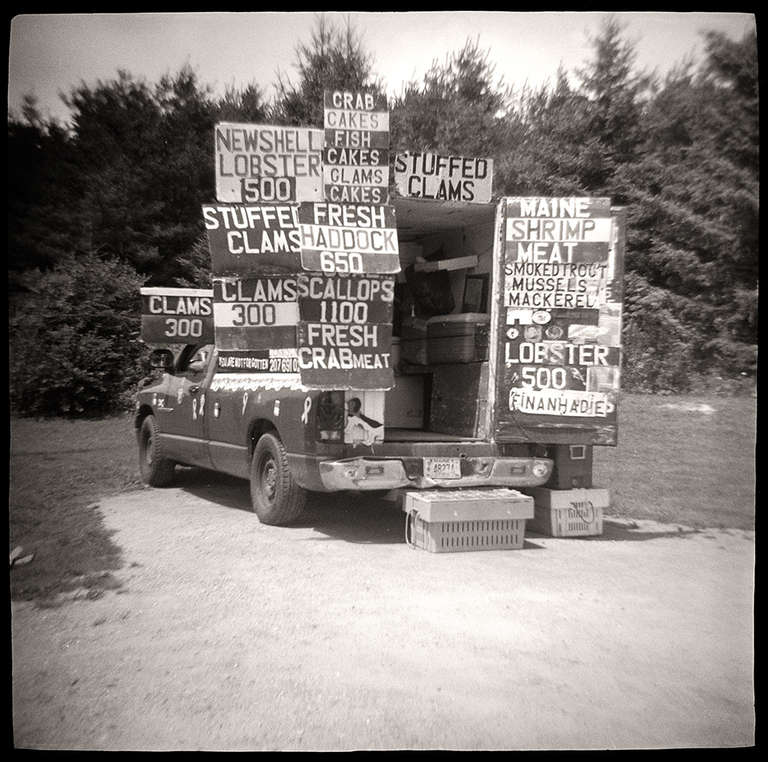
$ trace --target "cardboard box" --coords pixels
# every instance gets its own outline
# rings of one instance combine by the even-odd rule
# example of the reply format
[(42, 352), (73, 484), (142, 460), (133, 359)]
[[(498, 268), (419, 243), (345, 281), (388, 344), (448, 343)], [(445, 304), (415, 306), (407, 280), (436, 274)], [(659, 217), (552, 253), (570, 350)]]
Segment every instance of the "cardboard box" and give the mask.
[(528, 530), (543, 535), (557, 537), (600, 536), (603, 531), (603, 512), (610, 504), (609, 490), (600, 488), (560, 490), (554, 490), (544, 486), (530, 489), (525, 489), (525, 493), (531, 495), (535, 502), (533, 519), (528, 521)]

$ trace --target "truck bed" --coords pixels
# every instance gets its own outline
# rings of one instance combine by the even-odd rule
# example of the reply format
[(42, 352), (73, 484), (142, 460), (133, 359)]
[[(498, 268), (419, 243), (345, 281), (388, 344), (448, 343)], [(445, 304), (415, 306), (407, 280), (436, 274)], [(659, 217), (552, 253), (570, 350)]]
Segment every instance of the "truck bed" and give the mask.
[(479, 441), (474, 438), (461, 436), (418, 429), (392, 428), (385, 428), (385, 442), (448, 442)]

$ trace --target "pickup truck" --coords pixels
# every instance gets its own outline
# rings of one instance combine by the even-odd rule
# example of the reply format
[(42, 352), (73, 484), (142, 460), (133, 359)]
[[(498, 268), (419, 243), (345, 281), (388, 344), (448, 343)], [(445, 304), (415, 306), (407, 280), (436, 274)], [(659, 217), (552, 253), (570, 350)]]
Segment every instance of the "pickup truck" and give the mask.
[(300, 518), (309, 492), (357, 491), (366, 492), (443, 487), (456, 488), (486, 486), (531, 487), (545, 484), (552, 471), (552, 459), (536, 456), (540, 448), (532, 444), (497, 444), (487, 439), (385, 427), (383, 442), (367, 445), (363, 442), (344, 443), (344, 429), (357, 412), (341, 392), (311, 390), (292, 380), (252, 383), (216, 372), (217, 350), (213, 344), (187, 344), (178, 352), (158, 348), (151, 354), (158, 376), (138, 390), (135, 417), (141, 475), (146, 484), (158, 487), (172, 484), (176, 464), (199, 466), (250, 480), (252, 507), (262, 523), (284, 526)]
[[(143, 288), (142, 339), (156, 348), (151, 358), (158, 376), (138, 391), (135, 416), (142, 476), (146, 483), (157, 487), (171, 482), (176, 463), (203, 467), (250, 480), (253, 509), (263, 523), (283, 525), (298, 519), (309, 492), (357, 491), (364, 492), (495, 487), (563, 489), (578, 485), (567, 471), (577, 449), (591, 479), (591, 446), (616, 446), (621, 346), (621, 315), (625, 213), (603, 198), (503, 198), (490, 204), (395, 197), (393, 201), (399, 260), (396, 281), (417, 302), (420, 283), (408, 282), (409, 272), (444, 290), (425, 330), (401, 299), (386, 330), (387, 375), (383, 383), (355, 386), (317, 383), (303, 356), (307, 333), (297, 338), (296, 294), (303, 281), (321, 276), (301, 272), (298, 252), (290, 252), (282, 275), (249, 275), (247, 294), (240, 281), (215, 272), (210, 290)], [(242, 206), (240, 224), (264, 218), (276, 210)], [(314, 310), (313, 325), (332, 334), (333, 311)], [(360, 305), (335, 291), (324, 307), (356, 310)], [(268, 309), (270, 318), (289, 315), (278, 328), (263, 327)], [(222, 231), (212, 230), (218, 247), (229, 245)], [(237, 343), (240, 331), (259, 340)], [(248, 318), (256, 328), (235, 328)], [(208, 215), (216, 225), (219, 207)]]

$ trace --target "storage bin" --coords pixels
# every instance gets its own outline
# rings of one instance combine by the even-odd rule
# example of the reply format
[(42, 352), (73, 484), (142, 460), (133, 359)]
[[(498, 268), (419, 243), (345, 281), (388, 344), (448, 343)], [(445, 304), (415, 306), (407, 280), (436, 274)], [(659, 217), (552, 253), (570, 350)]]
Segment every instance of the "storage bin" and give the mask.
[(427, 352), (427, 321), (419, 318), (412, 317), (403, 319), (401, 328), (400, 345), (400, 354), (401, 360), (412, 364), (421, 365), (426, 365), (428, 361)]
[(553, 459), (553, 472), (545, 486), (552, 489), (563, 490), (578, 488), (592, 488), (593, 456), (593, 447), (588, 445), (553, 445), (548, 448), (547, 456)]
[(482, 313), (458, 313), (460, 314), (443, 315), (430, 318), (427, 322), (427, 357), (429, 364), (460, 363), (482, 362), (488, 358), (488, 338), (490, 322), (489, 315)]
[(421, 429), (424, 425), (424, 379), (422, 375), (395, 375), (395, 387), (385, 392), (385, 425), (389, 428), (402, 428)]
[(470, 438), (481, 437), (485, 435), (488, 400), (488, 362), (480, 363), (458, 363), (437, 365), (433, 367), (429, 426), (431, 431)]
[(521, 549), (524, 544), (526, 520), (533, 516), (533, 499), (518, 491), (506, 488), (439, 490), (411, 491), (406, 493), (403, 508), (406, 512), (406, 540), (413, 547), (435, 553), (503, 549)]
[(455, 522), (440, 522), (426, 523), (416, 513), (407, 514), (408, 543), (413, 547), (435, 553), (486, 550), (521, 549), (524, 544), (526, 520), (520, 519), (459, 521)]

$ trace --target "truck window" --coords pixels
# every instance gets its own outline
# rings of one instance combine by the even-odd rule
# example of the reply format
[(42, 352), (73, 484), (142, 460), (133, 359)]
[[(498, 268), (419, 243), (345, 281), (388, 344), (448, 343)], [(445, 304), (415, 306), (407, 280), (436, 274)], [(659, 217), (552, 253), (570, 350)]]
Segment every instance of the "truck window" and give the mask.
[(177, 373), (185, 376), (188, 378), (196, 378), (202, 375), (207, 368), (214, 347), (213, 343), (204, 345), (192, 345), (185, 347), (180, 356), (177, 365)]

